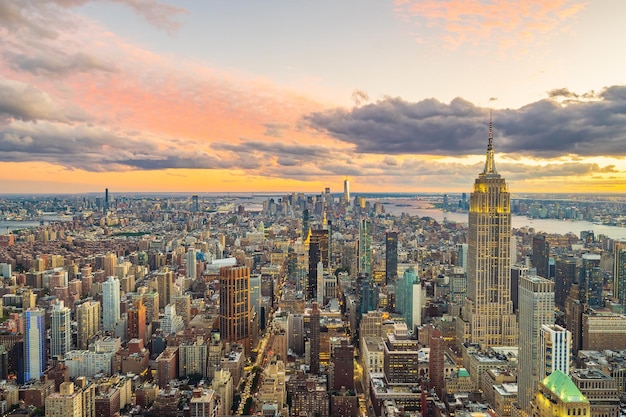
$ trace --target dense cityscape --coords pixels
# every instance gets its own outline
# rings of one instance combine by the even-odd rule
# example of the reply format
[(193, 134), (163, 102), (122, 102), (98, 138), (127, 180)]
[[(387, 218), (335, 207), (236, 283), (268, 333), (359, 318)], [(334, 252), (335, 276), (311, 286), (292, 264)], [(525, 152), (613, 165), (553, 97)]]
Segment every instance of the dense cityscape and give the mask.
[(0, 334), (0, 408), (3, 415), (107, 417), (112, 416), (192, 416), (256, 415), (269, 417), (336, 416), (458, 416), (463, 417), (572, 416), (617, 417), (626, 413), (626, 243), (590, 230), (576, 234), (559, 234), (512, 227), (512, 211), (534, 217), (552, 217), (618, 224), (626, 213), (619, 199), (587, 199), (582, 202), (552, 196), (512, 199), (507, 183), (497, 171), (490, 128), (485, 164), (468, 195), (405, 197), (402, 201), (418, 200), (447, 211), (464, 213), (467, 222), (442, 221), (426, 216), (390, 213), (384, 199), (350, 194), (350, 180), (345, 180), (343, 193), (264, 195), (115, 195), (107, 189), (102, 195), (6, 196), (1, 199), (0, 272), (3, 278)]

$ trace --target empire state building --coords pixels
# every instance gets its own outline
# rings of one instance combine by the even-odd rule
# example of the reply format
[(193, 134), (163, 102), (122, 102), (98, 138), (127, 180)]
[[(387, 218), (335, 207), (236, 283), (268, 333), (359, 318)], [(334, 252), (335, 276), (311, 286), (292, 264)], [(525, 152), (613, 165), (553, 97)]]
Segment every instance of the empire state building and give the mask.
[(489, 346), (516, 346), (518, 341), (517, 337), (518, 329), (511, 299), (511, 256), (510, 252), (511, 232), (510, 196), (506, 182), (495, 168), (493, 144), (493, 125), (490, 119), (489, 130), (489, 137), (484, 170), (476, 178), (470, 198), (468, 244), (467, 297), (460, 322), (461, 328), (461, 340), (479, 344), (483, 348)]

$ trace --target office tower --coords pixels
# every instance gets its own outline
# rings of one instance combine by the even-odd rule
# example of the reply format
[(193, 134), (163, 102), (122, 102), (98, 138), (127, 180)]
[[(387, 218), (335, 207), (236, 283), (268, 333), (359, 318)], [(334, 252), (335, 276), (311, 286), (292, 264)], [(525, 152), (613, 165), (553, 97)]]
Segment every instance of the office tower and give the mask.
[(533, 417), (587, 416), (591, 416), (590, 404), (568, 375), (559, 370), (556, 370), (540, 382), (539, 387), (539, 391), (534, 400)]
[(582, 259), (581, 278), (580, 283), (581, 295), (583, 298), (581, 301), (588, 304), (592, 308), (600, 308), (604, 306), (604, 303), (602, 293), (604, 280), (602, 271), (600, 265), (601, 256), (598, 254), (583, 254)]
[(549, 263), (550, 247), (545, 235), (534, 235), (532, 242), (532, 264), (536, 269), (536, 274), (541, 277), (546, 278), (550, 278), (549, 269)]
[(89, 340), (98, 333), (100, 324), (100, 313), (101, 307), (100, 302), (90, 300), (81, 304), (76, 307), (77, 335), (77, 349), (82, 350), (87, 350), (89, 346)]
[(396, 280), (397, 276), (398, 250), (398, 233), (394, 231), (387, 231), (385, 238), (385, 244), (386, 274), (385, 283), (388, 285), (392, 283)]
[(439, 329), (432, 329), (429, 344), (430, 349), (429, 360), (429, 374), (431, 386), (440, 398), (443, 398), (444, 384), (444, 355), (445, 345), (444, 340)]
[(189, 248), (185, 256), (186, 264), (186, 273), (188, 278), (195, 279), (197, 278), (197, 262), (196, 255), (197, 251), (193, 248)]
[(468, 255), (468, 244), (465, 243), (461, 243), (456, 245), (457, 250), (458, 254), (458, 259), (457, 266), (462, 267), (465, 273), (466, 271), (467, 273)]
[(38, 379), (42, 376), (47, 364), (47, 356), (45, 343), (46, 339), (45, 311), (41, 309), (28, 308), (24, 313), (24, 381), (27, 382), (33, 379)]
[[(261, 290), (262, 274), (251, 274), (250, 279), (250, 301), (252, 312), (253, 310), (257, 317), (261, 317), (262, 294)], [(261, 318), (262, 329), (263, 328), (264, 322), (264, 318)]]
[(60, 384), (58, 393), (53, 393), (47, 396), (45, 400), (45, 413), (46, 417), (84, 417), (83, 408), (83, 394), (82, 390), (75, 390), (74, 383), (72, 382), (64, 382)]
[(468, 282), (467, 297), (462, 321), (469, 327), (470, 341), (479, 344), (483, 347), (492, 346), (513, 346), (517, 344), (517, 325), (512, 304), (510, 282), (511, 274), (510, 249), (511, 229), (510, 196), (506, 182), (496, 170), (494, 161), (493, 138), (493, 126), (490, 120), (489, 129), (489, 138), (484, 169), (475, 180), (474, 190), (470, 196), (469, 226), (468, 231)]
[(572, 344), (572, 333), (560, 326), (555, 324), (544, 324), (541, 328), (539, 342), (539, 371), (538, 376), (540, 381), (557, 369), (569, 376), (570, 368)]
[(626, 305), (626, 242), (615, 242), (614, 249), (614, 259), (613, 292), (615, 300), (622, 305)]
[(350, 193), (349, 180), (346, 178), (344, 181), (344, 192), (343, 199), (345, 203), (349, 204), (350, 202)]
[(192, 195), (191, 212), (195, 213), (199, 212), (199, 208), (198, 195)]
[(328, 271), (330, 266), (329, 259), (329, 229), (318, 229), (311, 232), (309, 246), (309, 269), (307, 295), (309, 300), (317, 299), (318, 289), (318, 272), (325, 272), (323, 271), (318, 271), (320, 262), (322, 265), (324, 270)]
[(72, 334), (71, 321), (71, 310), (67, 307), (65, 307), (63, 301), (59, 301), (52, 306), (51, 316), (50, 339), (50, 356), (53, 358), (57, 357), (62, 358), (71, 348), (71, 338)]
[(580, 300), (580, 295), (579, 284), (575, 283), (572, 284), (567, 297), (565, 305), (565, 317), (566, 327), (572, 334), (572, 353), (575, 357), (580, 349), (582, 349), (582, 319), (584, 307)]
[(358, 262), (358, 273), (370, 275), (371, 271), (371, 239), (372, 227), (370, 219), (366, 218), (361, 218), (359, 224), (359, 229)]
[(412, 267), (404, 272), (403, 276), (399, 280), (397, 284), (396, 305), (396, 310), (404, 319), (410, 332), (413, 331), (415, 327), (421, 325), (421, 312), (424, 302), (424, 295), (421, 282), (414, 269)]
[(109, 192), (108, 188), (105, 188), (105, 194), (104, 209), (104, 213), (107, 213), (109, 209)]
[(114, 332), (117, 324), (120, 319), (120, 287), (119, 280), (113, 276), (109, 276), (106, 282), (102, 283), (102, 291), (103, 307), (102, 316), (103, 330), (106, 332)]
[(360, 315), (364, 314), (368, 312), (373, 311), (378, 309), (378, 300), (379, 290), (373, 279), (367, 275), (363, 276), (360, 275), (357, 280), (357, 288), (360, 288), (360, 301), (359, 309)]
[(302, 241), (306, 240), (309, 233), (310, 227), (310, 216), (309, 209), (304, 209), (302, 213)]
[(127, 313), (127, 334), (128, 340), (135, 339), (141, 339), (145, 345), (147, 342), (146, 307), (140, 298), (134, 301), (132, 308), (131, 306)]
[(108, 253), (104, 258), (103, 263), (104, 263), (103, 267), (104, 271), (106, 277), (113, 276), (115, 276), (115, 268), (117, 265), (117, 257), (115, 253)]
[(555, 305), (564, 311), (565, 307), (565, 303), (571, 286), (573, 283), (578, 282), (577, 262), (576, 258), (570, 256), (570, 257), (559, 258), (556, 262), (555, 281)]
[(251, 349), (250, 334), (250, 289), (249, 285), (250, 275), (249, 267), (239, 266), (221, 267), (219, 281), (220, 285), (220, 315), (219, 313), (220, 332), (222, 340), (229, 343), (238, 343), (244, 346), (245, 353), (249, 354)]
[(540, 333), (543, 325), (553, 325), (555, 320), (554, 311), (554, 283), (548, 279), (536, 275), (521, 278), (519, 284), (519, 334), (520, 345), (518, 388), (518, 401), (520, 408), (530, 414), (531, 410), (531, 402), (538, 383), (542, 378), (539, 373), (539, 355)]
[(313, 374), (318, 374), (320, 369), (319, 368), (320, 344), (320, 312), (319, 307), (317, 302), (314, 302), (311, 309), (310, 314), (310, 319), (309, 323), (310, 327), (310, 372)]

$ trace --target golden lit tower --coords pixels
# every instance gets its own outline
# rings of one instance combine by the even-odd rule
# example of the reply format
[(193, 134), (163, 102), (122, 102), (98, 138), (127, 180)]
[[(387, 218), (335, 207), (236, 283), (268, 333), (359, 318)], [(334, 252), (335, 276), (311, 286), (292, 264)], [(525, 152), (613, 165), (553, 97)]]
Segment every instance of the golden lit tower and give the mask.
[(250, 332), (250, 271), (248, 267), (240, 266), (233, 266), (220, 268), (220, 309), (219, 311), (220, 335), (223, 341), (231, 343), (238, 343), (244, 346), (245, 353), (249, 354), (251, 349)]
[(485, 346), (512, 346), (517, 344), (517, 325), (511, 298), (510, 246), (511, 234), (510, 195), (506, 182), (496, 170), (494, 161), (493, 138), (493, 124), (490, 119), (489, 130), (489, 138), (484, 171), (476, 178), (470, 200), (468, 242), (468, 272), (467, 295), (463, 318), (471, 342)]

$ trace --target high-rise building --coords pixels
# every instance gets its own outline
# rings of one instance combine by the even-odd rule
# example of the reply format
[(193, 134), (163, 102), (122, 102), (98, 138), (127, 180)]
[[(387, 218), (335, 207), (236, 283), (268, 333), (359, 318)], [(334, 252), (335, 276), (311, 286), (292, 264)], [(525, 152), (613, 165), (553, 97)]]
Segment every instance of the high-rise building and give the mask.
[(141, 299), (137, 299), (127, 313), (127, 332), (128, 340), (135, 339), (141, 339), (146, 345), (147, 341), (146, 311), (146, 307)]
[(626, 242), (615, 242), (614, 251), (614, 259), (613, 292), (615, 300), (622, 305), (626, 305)]
[(371, 272), (371, 239), (372, 229), (371, 220), (367, 218), (361, 218), (359, 224), (359, 228), (358, 265), (358, 273), (367, 274), (368, 276)]
[(537, 385), (541, 379), (539, 372), (539, 355), (540, 333), (543, 325), (553, 325), (555, 320), (554, 309), (554, 283), (547, 279), (536, 275), (521, 278), (519, 284), (519, 319), (520, 347), (518, 386), (518, 400), (520, 408), (530, 414), (531, 410), (531, 403)]
[(444, 355), (445, 345), (444, 340), (439, 329), (432, 329), (429, 342), (430, 351), (429, 360), (429, 373), (431, 384), (431, 388), (435, 389), (435, 391), (440, 398), (443, 398), (444, 386)]
[(186, 264), (186, 271), (187, 277), (193, 279), (197, 279), (197, 263), (196, 256), (197, 250), (191, 247), (187, 252), (185, 256)]
[(540, 380), (551, 374), (556, 369), (560, 370), (567, 375), (569, 375), (570, 369), (572, 345), (572, 333), (560, 326), (555, 324), (551, 325), (546, 324), (541, 327), (539, 342), (539, 380)]
[(45, 310), (29, 308), (24, 313), (24, 381), (27, 382), (33, 379), (38, 379), (42, 376), (47, 364), (46, 341)]
[(576, 258), (570, 256), (557, 259), (556, 263), (555, 280), (555, 305), (564, 311), (565, 307), (565, 303), (571, 286), (574, 283), (578, 282), (577, 262)]
[(313, 375), (319, 373), (320, 368), (319, 364), (320, 348), (320, 312), (319, 307), (317, 302), (314, 302), (311, 309), (310, 314), (309, 324), (310, 328), (310, 371)]
[(504, 178), (496, 171), (494, 159), (492, 122), (489, 123), (489, 138), (484, 169), (475, 180), (473, 192), (470, 197), (468, 240), (468, 280), (467, 297), (464, 309), (463, 320), (459, 320), (467, 329), (472, 343), (479, 343), (482, 347), (493, 346), (513, 346), (517, 344), (517, 324), (513, 309), (510, 284), (511, 276), (510, 244), (511, 236), (510, 194)]
[(312, 300), (317, 299), (318, 289), (318, 272), (324, 272), (322, 271), (318, 271), (320, 262), (327, 272), (330, 265), (329, 260), (329, 229), (318, 229), (316, 230), (312, 230), (309, 245), (309, 263), (308, 286), (307, 291), (308, 299)]
[(545, 235), (534, 235), (532, 242), (532, 264), (536, 269), (536, 274), (541, 277), (549, 279), (550, 278), (549, 269), (549, 262), (550, 248), (549, 243)]
[(385, 269), (386, 273), (385, 282), (388, 285), (392, 283), (396, 280), (398, 273), (397, 274), (398, 262), (398, 233), (394, 231), (387, 231), (385, 238), (385, 250), (386, 248), (385, 256), (386, 262)]
[(72, 333), (71, 320), (71, 310), (67, 307), (65, 307), (63, 301), (59, 301), (52, 306), (51, 316), (50, 349), (50, 356), (53, 358), (57, 357), (60, 358), (64, 356), (71, 348), (71, 337)]
[(120, 284), (118, 279), (110, 275), (105, 283), (102, 284), (102, 289), (103, 309), (102, 314), (103, 330), (107, 332), (111, 332), (115, 331), (116, 326), (120, 319)]
[(250, 271), (248, 267), (240, 266), (227, 267), (220, 268), (220, 309), (219, 320), (221, 337), (223, 341), (231, 343), (238, 343), (244, 346), (245, 353), (249, 354), (251, 349), (250, 332)]
[(98, 333), (100, 324), (100, 315), (101, 307), (100, 302), (91, 300), (79, 304), (76, 308), (77, 334), (77, 348), (80, 350), (87, 350), (89, 346), (89, 340)]
[(339, 345), (332, 347), (331, 357), (333, 374), (331, 390), (339, 390), (343, 387), (349, 390), (354, 390), (354, 346), (349, 344), (347, 340), (342, 339)]
[(115, 276), (115, 268), (117, 265), (117, 255), (114, 253), (108, 253), (104, 258), (104, 268), (105, 276), (107, 277), (111, 276)]
[(191, 211), (192, 213), (196, 213), (199, 212), (199, 208), (198, 195), (192, 195)]
[(600, 308), (604, 306), (604, 302), (602, 294), (604, 279), (603, 273), (600, 266), (601, 256), (598, 254), (583, 254), (582, 259), (582, 263), (580, 284), (581, 296), (583, 297), (582, 302), (587, 304), (592, 308)]
[(350, 202), (350, 193), (349, 180), (346, 178), (344, 181), (344, 192), (343, 199), (346, 204), (349, 204)]

